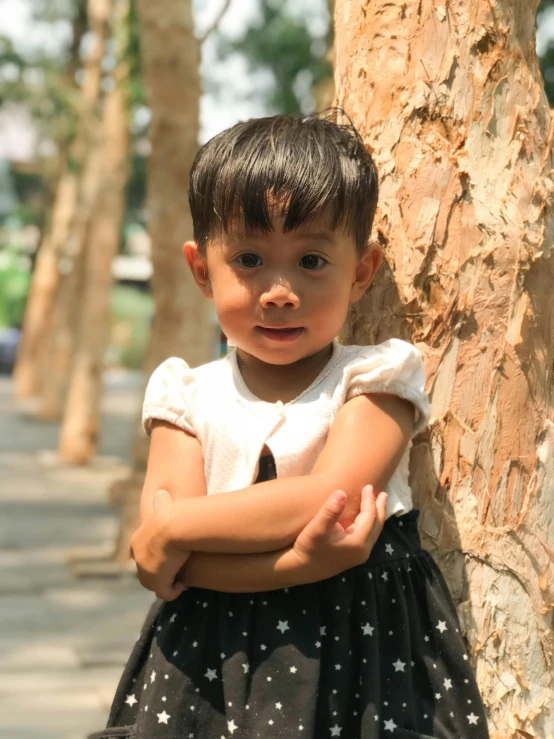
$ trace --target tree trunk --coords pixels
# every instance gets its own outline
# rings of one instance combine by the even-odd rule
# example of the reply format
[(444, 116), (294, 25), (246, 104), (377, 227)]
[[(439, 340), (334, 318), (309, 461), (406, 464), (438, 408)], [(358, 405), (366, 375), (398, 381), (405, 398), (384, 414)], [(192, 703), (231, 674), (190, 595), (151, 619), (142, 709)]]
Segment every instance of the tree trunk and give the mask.
[[(103, 138), (101, 166), (101, 183), (88, 231), (84, 259), (84, 286), (79, 313), (76, 349), (74, 353), (66, 405), (64, 411), (59, 446), (60, 457), (65, 461), (76, 464), (85, 464), (96, 452), (98, 435), (103, 362), (109, 334), (112, 279), (112, 262), (118, 251), (125, 208), (125, 188), (128, 176), (129, 142), (129, 125), (126, 87), (128, 83), (125, 62), (120, 62), (113, 75), (117, 80), (116, 87), (106, 95), (103, 118)], [(117, 8), (117, 25), (122, 28), (127, 21), (128, 3), (119, 1)]]
[[(80, 110), (77, 135), (69, 154), (66, 169), (59, 180), (48, 228), (44, 235), (38, 254), (25, 313), (21, 343), (14, 372), (14, 385), (16, 397), (27, 398), (38, 394), (42, 385), (42, 376), (40, 356), (44, 346), (44, 338), (48, 335), (54, 303), (60, 277), (59, 262), (62, 251), (68, 240), (71, 224), (78, 201), (79, 171), (88, 149), (88, 123), (93, 116), (99, 100), (102, 74), (101, 64), (103, 59), (110, 11), (113, 0), (88, 0), (87, 9), (88, 25), (94, 39), (84, 63), (84, 78), (81, 94)], [(69, 65), (74, 69), (74, 59)]]
[(385, 250), (387, 264), (357, 310), (353, 311), (343, 336), (348, 342), (367, 343), (398, 335), (414, 342), (424, 351), (432, 410), (431, 426), (415, 443), (412, 456), (412, 480), (424, 543), (437, 557), (454, 596), (489, 715), (492, 736), (499, 738), (530, 736), (542, 739), (554, 736), (553, 550), (554, 534), (554, 412), (553, 407), (554, 285), (553, 128), (535, 50), (535, 15), (539, 0), (515, 3), (508, 0), (373, 0), (336, 0), (336, 101), (350, 114), (377, 162), (381, 188), (375, 230)]
[[(332, 106), (335, 92), (333, 74), (328, 77), (315, 86), (313, 93), (315, 104), (315, 110), (319, 112), (327, 109)], [(335, 54), (334, 47), (334, 22), (335, 0), (327, 0), (327, 4), (329, 16), (329, 28), (327, 34), (327, 47), (326, 58), (334, 69), (334, 58)]]
[(65, 401), (68, 381), (74, 354), (79, 316), (82, 305), (81, 298), (84, 285), (85, 257), (85, 247), (94, 209), (103, 179), (102, 164), (101, 124), (98, 120), (95, 130), (91, 130), (88, 136), (88, 148), (82, 172), (77, 182), (77, 189), (71, 221), (66, 240), (58, 260), (56, 294), (49, 325), (44, 332), (37, 361), (41, 378), (39, 416), (46, 421), (61, 418)]
[[(151, 153), (148, 164), (147, 208), (149, 229), (152, 240), (153, 277), (152, 282), (155, 311), (150, 344), (144, 370), (147, 377), (160, 362), (172, 355), (181, 356), (194, 367), (213, 358), (216, 333), (212, 317), (212, 305), (202, 295), (192, 279), (182, 253), (183, 242), (192, 237), (192, 223), (188, 203), (188, 174), (197, 150), (199, 103), (199, 48), (194, 33), (190, 0), (161, 0), (157, 4), (147, 0), (138, 0), (142, 62), (148, 102), (152, 112), (150, 127)], [(121, 507), (121, 526), (116, 555), (125, 561), (129, 555), (129, 540), (138, 519), (138, 503), (146, 465), (148, 442), (138, 423), (133, 452), (133, 469), (129, 479), (115, 484), (111, 491), (111, 499)]]

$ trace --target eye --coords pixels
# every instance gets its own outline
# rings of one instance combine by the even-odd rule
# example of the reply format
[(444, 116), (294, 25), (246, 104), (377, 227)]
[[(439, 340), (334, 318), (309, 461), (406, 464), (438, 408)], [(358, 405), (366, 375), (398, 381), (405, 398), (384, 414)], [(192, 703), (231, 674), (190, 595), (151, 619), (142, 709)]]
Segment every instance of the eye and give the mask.
[(255, 268), (261, 266), (262, 262), (260, 258), (257, 254), (253, 253), (245, 253), (238, 256), (234, 261), (241, 266), (250, 269)]
[(314, 271), (322, 269), (329, 262), (320, 256), (315, 254), (309, 254), (302, 257), (300, 261), (301, 266), (307, 270)]

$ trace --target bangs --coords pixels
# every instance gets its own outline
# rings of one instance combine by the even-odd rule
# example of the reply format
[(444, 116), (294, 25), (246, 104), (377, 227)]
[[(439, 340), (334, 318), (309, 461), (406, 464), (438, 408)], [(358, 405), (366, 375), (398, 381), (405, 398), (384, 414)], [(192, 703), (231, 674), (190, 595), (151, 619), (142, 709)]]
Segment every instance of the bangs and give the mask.
[(369, 238), (377, 201), (378, 184), (375, 166), (359, 135), (351, 125), (338, 125), (328, 117), (312, 116), (307, 117), (275, 116), (240, 123), (213, 138), (199, 151), (191, 171), (189, 196), (194, 224), (194, 236), (201, 249), (205, 249), (210, 238), (243, 225), (246, 234), (273, 231), (272, 218), (279, 214), (284, 220), (284, 232), (292, 231), (304, 224), (325, 217), (333, 231), (340, 227), (352, 236), (358, 250), (363, 250)]

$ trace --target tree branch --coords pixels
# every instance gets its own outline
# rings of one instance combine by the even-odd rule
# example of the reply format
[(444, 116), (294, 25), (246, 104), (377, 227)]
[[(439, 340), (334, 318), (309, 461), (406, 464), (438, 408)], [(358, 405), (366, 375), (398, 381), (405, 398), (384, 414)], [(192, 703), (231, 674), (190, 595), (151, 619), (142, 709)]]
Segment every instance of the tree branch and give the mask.
[(216, 17), (212, 23), (204, 33), (200, 36), (198, 40), (201, 45), (215, 30), (216, 30), (220, 23), (223, 17), (227, 11), (232, 1), (233, 0), (225, 0), (219, 12)]

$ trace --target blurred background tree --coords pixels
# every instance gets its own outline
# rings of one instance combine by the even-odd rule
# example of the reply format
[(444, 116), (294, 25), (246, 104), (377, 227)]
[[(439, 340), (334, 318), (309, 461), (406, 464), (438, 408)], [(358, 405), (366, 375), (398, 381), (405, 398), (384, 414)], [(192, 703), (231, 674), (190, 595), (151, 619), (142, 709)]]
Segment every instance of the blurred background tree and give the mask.
[(540, 64), (543, 75), (546, 91), (550, 106), (554, 107), (554, 36), (552, 36), (550, 30), (554, 25), (554, 0), (541, 0), (537, 16), (538, 46), (537, 50), (539, 55)]

